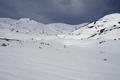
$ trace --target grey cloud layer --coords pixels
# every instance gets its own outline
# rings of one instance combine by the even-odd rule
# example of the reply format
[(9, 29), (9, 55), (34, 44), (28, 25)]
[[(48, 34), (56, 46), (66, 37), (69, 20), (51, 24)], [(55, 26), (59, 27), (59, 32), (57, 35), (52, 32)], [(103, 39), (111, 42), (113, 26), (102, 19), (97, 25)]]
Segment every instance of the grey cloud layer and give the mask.
[(0, 17), (20, 18), (23, 17), (29, 17), (38, 21), (46, 23), (57, 22), (61, 22), (74, 24), (81, 23), (81, 22), (94, 20), (101, 17), (106, 14), (109, 13), (115, 12), (119, 12), (120, 6), (118, 3), (120, 2), (119, 0), (0, 0)]

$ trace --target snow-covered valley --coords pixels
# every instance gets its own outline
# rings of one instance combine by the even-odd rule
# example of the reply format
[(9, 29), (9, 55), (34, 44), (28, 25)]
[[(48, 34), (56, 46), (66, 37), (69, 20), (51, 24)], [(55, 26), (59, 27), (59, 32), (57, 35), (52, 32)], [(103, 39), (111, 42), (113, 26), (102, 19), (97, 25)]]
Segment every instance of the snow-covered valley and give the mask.
[(16, 20), (5, 18), (1, 18), (0, 21), (0, 80), (119, 80), (120, 78), (120, 61), (119, 63), (120, 57), (120, 49), (119, 51), (120, 43), (120, 14), (116, 13), (115, 14), (111, 14), (104, 17), (99, 20), (92, 23), (86, 23), (79, 25), (71, 25), (59, 23), (50, 24), (46, 25), (29, 19), (24, 19)]

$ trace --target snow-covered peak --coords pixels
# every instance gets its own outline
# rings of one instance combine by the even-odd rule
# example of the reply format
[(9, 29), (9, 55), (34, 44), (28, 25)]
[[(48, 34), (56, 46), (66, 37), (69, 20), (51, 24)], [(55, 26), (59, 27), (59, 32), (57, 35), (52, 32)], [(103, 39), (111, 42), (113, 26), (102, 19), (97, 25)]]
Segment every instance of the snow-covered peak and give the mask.
[(107, 21), (115, 19), (114, 20), (120, 19), (120, 14), (118, 13), (115, 13), (107, 15), (100, 19), (100, 20), (104, 21), (105, 19)]
[(32, 24), (30, 25), (34, 24), (38, 24), (45, 25), (42, 23), (40, 23), (36, 21), (29, 18), (22, 18), (18, 20), (17, 19), (17, 23), (20, 23), (25, 25), (26, 24)]
[(30, 21), (32, 19), (28, 18), (23, 18), (19, 19), (19, 21)]
[(115, 14), (111, 14), (104, 16), (104, 17), (89, 24), (71, 33), (75, 36), (70, 36), (70, 38), (73, 37), (71, 38), (84, 39), (90, 38), (99, 39), (100, 38), (105, 39), (105, 38), (109, 39), (113, 39), (117, 38), (118, 39), (120, 35), (119, 36), (120, 32), (120, 14), (118, 13), (113, 13)]
[(70, 33), (76, 29), (76, 25), (70, 25), (62, 23), (56, 23), (46, 24), (40, 23), (36, 21), (29, 18), (22, 18), (18, 20), (11, 19), (9, 18), (0, 18), (0, 29), (1, 29), (0, 31), (4, 31), (4, 33), (14, 33), (12, 34), (18, 33), (23, 34), (38, 35), (53, 35), (62, 34), (66, 34)]

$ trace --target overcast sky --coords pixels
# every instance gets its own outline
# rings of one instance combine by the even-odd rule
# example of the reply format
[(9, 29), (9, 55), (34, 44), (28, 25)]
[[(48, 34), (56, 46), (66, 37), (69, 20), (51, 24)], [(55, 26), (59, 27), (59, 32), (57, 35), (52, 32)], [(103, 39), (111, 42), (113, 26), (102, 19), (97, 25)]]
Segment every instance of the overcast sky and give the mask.
[(18, 19), (24, 17), (30, 18), (38, 21), (44, 23), (50, 23), (59, 22), (71, 24), (77, 24), (94, 20), (98, 19), (102, 17), (107, 14), (115, 13), (119, 13), (120, 11), (120, 0), (0, 0), (0, 17), (5, 17)]

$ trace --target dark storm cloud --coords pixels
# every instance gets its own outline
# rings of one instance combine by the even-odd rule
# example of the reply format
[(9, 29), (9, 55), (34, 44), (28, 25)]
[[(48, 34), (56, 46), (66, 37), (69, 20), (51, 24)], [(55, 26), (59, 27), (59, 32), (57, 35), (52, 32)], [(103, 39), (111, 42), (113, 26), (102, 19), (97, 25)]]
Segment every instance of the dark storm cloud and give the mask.
[(42, 22), (47, 23), (58, 22), (62, 22), (67, 23), (76, 24), (80, 23), (94, 20), (99, 18), (103, 16), (104, 15), (116, 12), (120, 12), (119, 10), (120, 8), (120, 1), (118, 0), (0, 0), (0, 17), (6, 17), (15, 18), (17, 19), (23, 17), (28, 17), (36, 20)]

